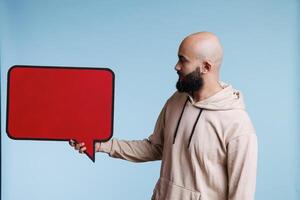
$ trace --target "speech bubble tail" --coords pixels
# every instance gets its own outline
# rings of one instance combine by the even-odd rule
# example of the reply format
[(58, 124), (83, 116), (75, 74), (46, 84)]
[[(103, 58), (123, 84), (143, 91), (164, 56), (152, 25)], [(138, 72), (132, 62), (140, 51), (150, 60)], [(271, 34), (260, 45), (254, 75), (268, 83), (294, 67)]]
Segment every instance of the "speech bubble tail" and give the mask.
[(84, 144), (86, 144), (86, 149), (85, 153), (94, 163), (95, 161), (95, 152), (94, 141), (92, 140), (90, 141), (88, 141)]
[(95, 163), (95, 155), (93, 155), (86, 153), (86, 154), (92, 161), (93, 162)]

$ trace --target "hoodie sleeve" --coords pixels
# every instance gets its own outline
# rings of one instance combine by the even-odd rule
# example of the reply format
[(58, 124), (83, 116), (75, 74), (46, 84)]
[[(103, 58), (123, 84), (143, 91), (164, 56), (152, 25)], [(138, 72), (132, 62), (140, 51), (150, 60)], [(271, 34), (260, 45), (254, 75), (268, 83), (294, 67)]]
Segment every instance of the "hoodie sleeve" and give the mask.
[(110, 141), (101, 143), (99, 152), (103, 152), (108, 153), (110, 157), (117, 158), (134, 162), (144, 162), (148, 161), (161, 160), (162, 156), (163, 146), (163, 136), (165, 116), (166, 104), (160, 113), (155, 125), (154, 131), (149, 137), (142, 140), (121, 140), (114, 138)]
[(228, 178), (229, 182), (228, 185), (229, 189), (228, 200), (254, 200), (255, 198), (256, 177), (257, 165), (257, 156), (258, 152), (257, 137), (255, 133), (251, 132), (251, 133), (242, 135), (235, 137), (229, 141), (227, 148), (227, 164)]

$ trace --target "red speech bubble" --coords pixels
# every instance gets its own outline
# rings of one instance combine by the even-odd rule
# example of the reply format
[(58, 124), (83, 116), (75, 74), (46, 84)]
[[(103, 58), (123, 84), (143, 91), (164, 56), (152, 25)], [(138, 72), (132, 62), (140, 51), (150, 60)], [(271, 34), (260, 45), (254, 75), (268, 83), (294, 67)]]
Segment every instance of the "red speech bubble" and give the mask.
[(95, 159), (94, 141), (107, 141), (112, 137), (113, 131), (114, 80), (114, 74), (110, 69), (104, 68), (55, 67), (29, 66), (19, 66), (11, 67), (8, 73), (7, 106), (7, 123), (6, 130), (9, 137), (13, 139), (30, 140), (57, 140), (61, 141), (73, 139), (78, 142), (84, 142), (87, 148), (86, 154), (94, 163)]

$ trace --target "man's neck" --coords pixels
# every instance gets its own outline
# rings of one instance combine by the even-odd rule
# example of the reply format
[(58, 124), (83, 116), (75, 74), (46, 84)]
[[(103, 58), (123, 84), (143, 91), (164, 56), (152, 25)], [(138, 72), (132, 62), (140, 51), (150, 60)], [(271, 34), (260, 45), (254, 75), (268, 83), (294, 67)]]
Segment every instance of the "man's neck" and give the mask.
[(208, 98), (213, 95), (222, 90), (223, 89), (221, 85), (220, 85), (218, 81), (210, 81), (212, 82), (208, 82), (204, 83), (203, 87), (199, 90), (194, 92), (193, 93), (192, 95), (195, 102), (201, 101)]

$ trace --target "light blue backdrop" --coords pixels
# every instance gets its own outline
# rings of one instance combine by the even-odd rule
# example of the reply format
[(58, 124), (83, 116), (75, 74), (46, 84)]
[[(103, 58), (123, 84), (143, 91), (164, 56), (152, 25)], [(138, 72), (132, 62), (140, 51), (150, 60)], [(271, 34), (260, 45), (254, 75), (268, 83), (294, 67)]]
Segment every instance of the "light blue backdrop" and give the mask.
[(259, 141), (259, 155), (256, 200), (293, 200), (300, 199), (299, 182), (300, 175), (297, 170), (300, 166), (299, 149), (299, 112), (299, 41), (299, 8), (297, 0), (234, 1), (153, 1), (91, 0), (87, 1), (77, 0), (1, 0), (1, 86), (2, 194), (2, 200), (66, 200), (99, 199), (112, 200), (121, 199), (144, 200), (150, 199), (154, 185), (159, 175), (160, 161), (137, 164), (110, 158), (105, 154), (96, 154), (96, 163), (92, 163), (86, 156), (77, 153), (64, 142), (36, 141), (15, 141), (8, 138), (5, 131), (6, 89), (6, 78), (9, 67), (16, 64), (100, 67), (110, 67), (116, 74), (114, 137), (122, 139), (143, 139), (151, 133), (158, 114), (167, 98), (173, 93), (177, 75), (174, 70), (177, 59), (177, 49), (180, 42), (187, 34), (205, 30), (215, 32), (220, 38), (223, 44), (225, 53), (222, 68), (222, 79), (242, 91), (245, 97), (248, 111), (256, 128)]

